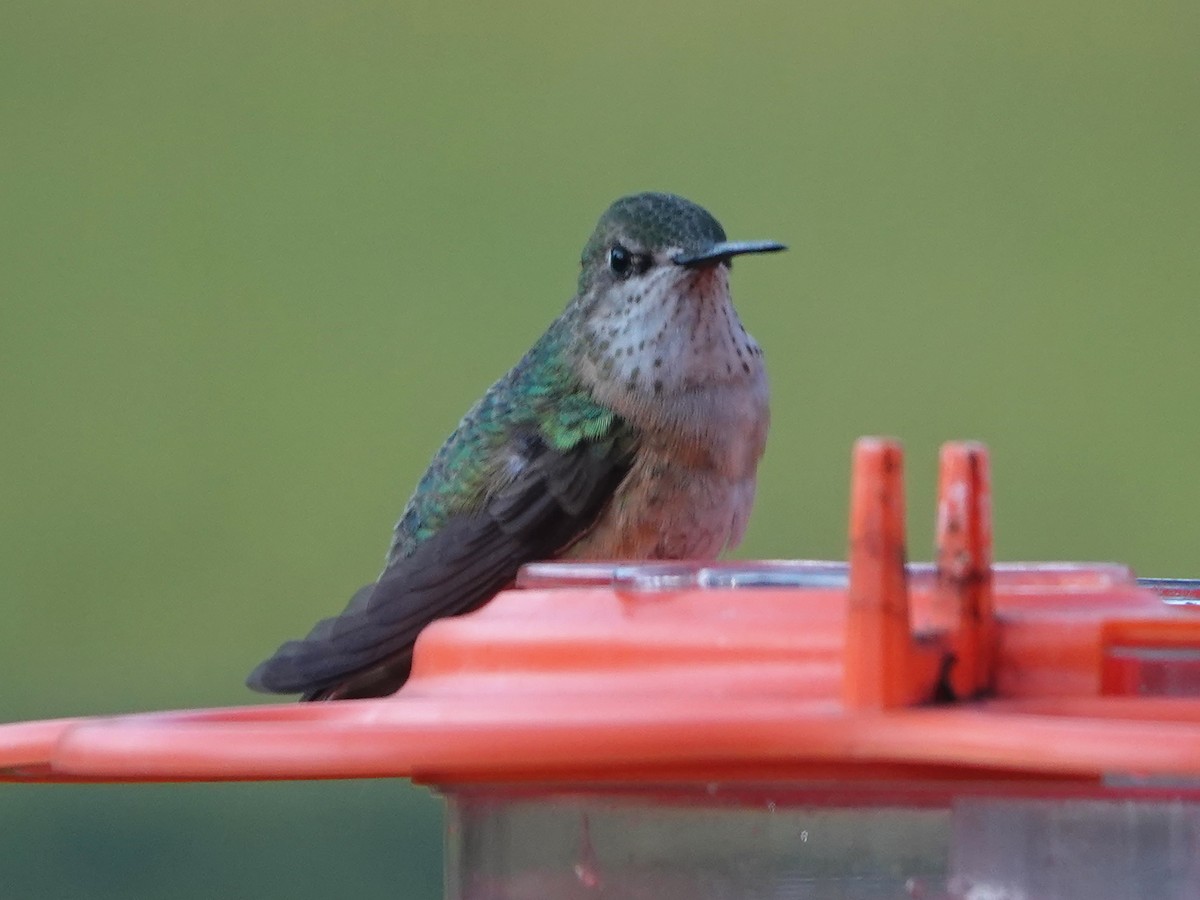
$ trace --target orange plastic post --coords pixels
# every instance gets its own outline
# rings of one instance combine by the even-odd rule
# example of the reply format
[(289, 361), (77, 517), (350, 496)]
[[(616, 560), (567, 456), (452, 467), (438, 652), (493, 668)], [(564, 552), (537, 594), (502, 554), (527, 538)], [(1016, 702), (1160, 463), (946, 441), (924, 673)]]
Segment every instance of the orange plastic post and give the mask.
[(948, 631), (949, 645), (955, 661), (949, 673), (950, 687), (957, 698), (977, 697), (993, 685), (995, 626), (992, 578), (992, 540), (989, 460), (986, 447), (977, 442), (949, 442), (941, 448), (936, 532), (937, 576), (933, 605), (935, 622)]
[(854, 444), (849, 539), (850, 568), (843, 701), (847, 709), (887, 709), (902, 706), (909, 700), (910, 619), (906, 575), (905, 508), (903, 485), (903, 449), (897, 440), (864, 437)]

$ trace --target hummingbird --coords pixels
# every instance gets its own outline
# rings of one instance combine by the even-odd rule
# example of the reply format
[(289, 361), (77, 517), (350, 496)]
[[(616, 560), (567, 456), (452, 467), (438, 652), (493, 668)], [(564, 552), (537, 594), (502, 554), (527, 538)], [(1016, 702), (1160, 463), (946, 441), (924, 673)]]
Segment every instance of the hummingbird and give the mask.
[(583, 249), (576, 295), (527, 353), (469, 410), (436, 454), (399, 518), (380, 577), (354, 594), (343, 612), (316, 624), (304, 639), (287, 641), (246, 679), (252, 690), (326, 700), (387, 696), (408, 679), (417, 635), (433, 620), (472, 611), (513, 582), (522, 563), (548, 559), (711, 559), (740, 542), (754, 501), (757, 465), (764, 452), (769, 422), (768, 385), (760, 348), (742, 324), (731, 302), (729, 282), (733, 256), (786, 250), (778, 241), (729, 241), (720, 223), (705, 209), (677, 195), (649, 192), (622, 197), (604, 212)]

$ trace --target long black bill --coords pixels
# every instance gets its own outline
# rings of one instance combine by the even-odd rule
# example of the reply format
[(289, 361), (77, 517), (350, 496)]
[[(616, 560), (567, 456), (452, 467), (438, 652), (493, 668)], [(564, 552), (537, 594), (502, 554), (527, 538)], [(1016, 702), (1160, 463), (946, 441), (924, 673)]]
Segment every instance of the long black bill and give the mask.
[(701, 251), (692, 253), (681, 253), (672, 258), (675, 263), (682, 266), (691, 267), (715, 264), (737, 255), (785, 251), (787, 246), (779, 242), (762, 240), (763, 241), (724, 241), (716, 243)]

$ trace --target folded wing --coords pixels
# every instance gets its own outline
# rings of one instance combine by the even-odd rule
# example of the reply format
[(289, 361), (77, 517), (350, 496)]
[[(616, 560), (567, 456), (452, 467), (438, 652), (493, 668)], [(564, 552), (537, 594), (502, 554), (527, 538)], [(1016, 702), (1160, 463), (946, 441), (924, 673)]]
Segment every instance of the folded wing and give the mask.
[(341, 615), (320, 621), (304, 639), (286, 642), (251, 674), (246, 683), (256, 691), (303, 694), (305, 699), (339, 699), (388, 695), (400, 687), (408, 676), (414, 643), (421, 630), (435, 619), (470, 612), (512, 581), (522, 563), (556, 556), (590, 528), (629, 469), (630, 450), (612, 431), (602, 438), (581, 441), (566, 449), (556, 449), (536, 434), (513, 435), (508, 454), (520, 454), (511, 477), (501, 482), (473, 510), (451, 515), (438, 530), (403, 557), (395, 560), (376, 582), (357, 591)]

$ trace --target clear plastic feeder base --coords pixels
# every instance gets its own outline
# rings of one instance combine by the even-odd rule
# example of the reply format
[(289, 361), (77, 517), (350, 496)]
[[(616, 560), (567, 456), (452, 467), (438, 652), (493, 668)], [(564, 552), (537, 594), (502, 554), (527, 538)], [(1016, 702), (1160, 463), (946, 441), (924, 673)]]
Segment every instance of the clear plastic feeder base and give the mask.
[(891, 788), (875, 796), (711, 786), (706, 789), (583, 793), (468, 788), (448, 790), (447, 900), (543, 900), (547, 898), (609, 898), (627, 900), (875, 900), (898, 898), (933, 900), (1125, 900), (1129, 898), (1192, 899), (1200, 896), (1200, 803), (1139, 799), (939, 795)]

